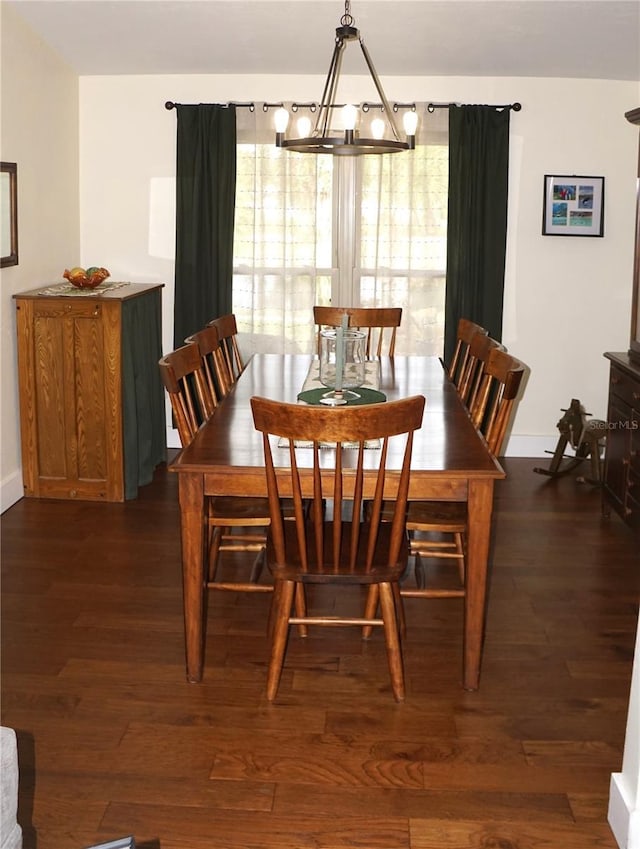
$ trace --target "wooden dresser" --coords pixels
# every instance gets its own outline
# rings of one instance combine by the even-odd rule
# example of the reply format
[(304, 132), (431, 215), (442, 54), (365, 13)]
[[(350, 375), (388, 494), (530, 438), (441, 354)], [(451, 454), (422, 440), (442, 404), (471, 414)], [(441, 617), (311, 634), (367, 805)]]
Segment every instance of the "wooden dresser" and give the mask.
[(626, 353), (605, 353), (610, 362), (609, 397), (607, 419), (608, 424), (603, 492), (605, 499), (605, 513), (608, 505), (613, 506), (627, 524), (640, 531), (640, 367), (634, 364)]
[[(612, 506), (629, 526), (640, 533), (640, 207), (640, 145), (639, 148), (637, 183), (636, 236), (633, 274), (630, 343), (628, 353), (604, 353), (610, 363), (609, 398), (607, 420), (608, 424), (603, 487), (603, 509), (606, 514)], [(640, 126), (640, 107), (629, 112), (625, 116), (630, 123)]]
[(137, 496), (138, 486), (151, 482), (154, 468), (166, 458), (166, 434), (164, 396), (157, 364), (162, 353), (161, 320), (161, 285), (111, 283), (99, 292), (75, 292), (64, 283), (14, 295), (16, 306), (23, 483), (25, 496), (118, 502)]

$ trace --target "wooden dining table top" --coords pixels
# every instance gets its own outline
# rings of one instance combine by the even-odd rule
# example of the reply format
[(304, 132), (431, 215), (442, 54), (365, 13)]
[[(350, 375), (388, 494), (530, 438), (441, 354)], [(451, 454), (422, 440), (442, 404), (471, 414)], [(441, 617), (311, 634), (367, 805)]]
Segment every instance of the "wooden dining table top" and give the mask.
[[(428, 477), (431, 498), (465, 499), (464, 486), (469, 477), (499, 479), (505, 476), (499, 462), (492, 456), (472, 423), (455, 387), (437, 357), (397, 357), (381, 357), (379, 387), (389, 402), (417, 394), (425, 395), (426, 402), (422, 428), (414, 436), (410, 498), (427, 497), (422, 491)], [(210, 473), (214, 468), (220, 484), (211, 481), (207, 487), (207, 494), (236, 495), (248, 494), (266, 495), (262, 438), (253, 425), (250, 400), (255, 395), (295, 404), (314, 358), (310, 355), (256, 354), (251, 358), (238, 381), (210, 419), (171, 464), (171, 471)], [(376, 458), (372, 456), (371, 463), (375, 467)]]

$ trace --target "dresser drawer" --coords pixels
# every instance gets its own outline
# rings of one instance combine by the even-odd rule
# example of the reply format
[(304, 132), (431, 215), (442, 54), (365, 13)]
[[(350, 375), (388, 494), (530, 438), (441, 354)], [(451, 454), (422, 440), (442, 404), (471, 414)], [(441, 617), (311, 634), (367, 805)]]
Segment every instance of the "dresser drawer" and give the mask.
[[(640, 416), (636, 415), (629, 421), (630, 433), (630, 449), (629, 453), (630, 457), (630, 466), (640, 478)], [(640, 498), (640, 493), (638, 497)]]
[(640, 475), (634, 474), (630, 469), (624, 512), (625, 521), (632, 527), (636, 529), (640, 529)]
[(610, 376), (610, 393), (623, 401), (631, 407), (635, 409), (640, 409), (640, 386), (637, 380), (630, 375), (618, 368), (612, 365)]

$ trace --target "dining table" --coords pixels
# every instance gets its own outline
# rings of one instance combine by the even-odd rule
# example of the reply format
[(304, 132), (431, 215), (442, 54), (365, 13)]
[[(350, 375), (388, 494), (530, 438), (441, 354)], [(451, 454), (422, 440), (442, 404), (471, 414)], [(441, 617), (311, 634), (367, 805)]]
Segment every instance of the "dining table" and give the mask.
[[(466, 563), (462, 657), (462, 685), (467, 690), (476, 690), (479, 685), (485, 625), (494, 484), (506, 475), (471, 420), (467, 410), (439, 357), (398, 356), (378, 358), (378, 388), (389, 401), (422, 394), (427, 400), (421, 429), (415, 432), (411, 465), (409, 500), (442, 500), (467, 502)], [(262, 435), (254, 429), (250, 400), (254, 395), (284, 402), (300, 403), (298, 397), (312, 368), (317, 368), (317, 356), (300, 354), (257, 354), (253, 355), (227, 396), (186, 447), (182, 448), (170, 464), (169, 470), (177, 474), (181, 525), (183, 598), (187, 681), (194, 683), (202, 681), (204, 664), (207, 555), (206, 500), (211, 496), (267, 496)], [(302, 495), (311, 496), (313, 484), (311, 450), (307, 467), (301, 469)], [(374, 447), (365, 470), (365, 487), (373, 487), (377, 459)], [(388, 468), (400, 470), (401, 452), (395, 458), (392, 443), (389, 449)], [(284, 478), (288, 448), (275, 445), (275, 455), (282, 450)]]

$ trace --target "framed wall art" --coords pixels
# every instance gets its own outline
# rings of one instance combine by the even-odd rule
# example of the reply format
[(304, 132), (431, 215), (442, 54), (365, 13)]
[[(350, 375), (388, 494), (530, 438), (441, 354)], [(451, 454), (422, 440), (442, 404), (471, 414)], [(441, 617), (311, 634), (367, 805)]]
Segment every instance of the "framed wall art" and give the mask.
[(1, 162), (0, 167), (0, 267), (18, 265), (17, 199), (17, 163)]
[(572, 175), (566, 176), (544, 175), (542, 235), (602, 237), (604, 233), (604, 176), (580, 176)]

